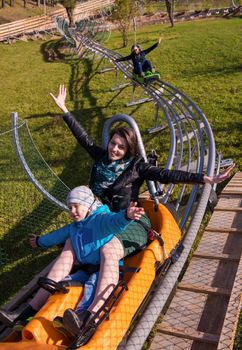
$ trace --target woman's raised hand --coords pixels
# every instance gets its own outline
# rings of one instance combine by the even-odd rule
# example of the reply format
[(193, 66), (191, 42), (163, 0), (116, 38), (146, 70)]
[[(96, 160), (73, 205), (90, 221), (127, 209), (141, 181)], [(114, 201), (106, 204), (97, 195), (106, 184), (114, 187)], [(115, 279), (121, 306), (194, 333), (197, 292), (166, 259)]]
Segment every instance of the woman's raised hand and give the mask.
[(29, 237), (29, 242), (32, 248), (36, 248), (37, 247), (37, 243), (36, 242), (38, 237), (39, 236), (35, 234), (31, 234)]
[(65, 105), (66, 93), (66, 87), (64, 85), (60, 85), (59, 88), (59, 93), (57, 97), (55, 97), (51, 92), (50, 95), (53, 99), (58, 107), (65, 113), (69, 112)]
[(231, 175), (231, 173), (235, 166), (235, 163), (234, 163), (231, 165), (223, 171), (218, 175), (213, 177), (211, 177), (204, 175), (204, 183), (208, 183), (212, 185), (213, 184), (217, 184), (222, 182), (229, 178)]
[(127, 217), (130, 219), (135, 220), (139, 220), (144, 213), (144, 209), (141, 207), (137, 207), (137, 202), (130, 202), (130, 204), (128, 208), (127, 209)]

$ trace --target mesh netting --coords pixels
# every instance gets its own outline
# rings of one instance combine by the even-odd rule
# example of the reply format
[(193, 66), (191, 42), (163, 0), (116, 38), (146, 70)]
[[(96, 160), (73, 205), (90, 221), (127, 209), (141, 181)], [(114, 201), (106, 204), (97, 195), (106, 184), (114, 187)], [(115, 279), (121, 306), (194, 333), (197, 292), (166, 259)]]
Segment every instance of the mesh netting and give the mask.
[(20, 154), (22, 160), (26, 164), (27, 168), (28, 176), (35, 182), (40, 185), (41, 188), (65, 205), (66, 197), (70, 189), (56, 176), (38, 151), (32, 139), (28, 129), (27, 124), (23, 123), (18, 129), (18, 133), (19, 141), (16, 146), (17, 150)]
[[(43, 254), (43, 251), (37, 250), (33, 251), (28, 242), (28, 234), (35, 233), (40, 234), (48, 232), (59, 227), (68, 220), (68, 214), (46, 199), (41, 194), (30, 181), (22, 167), (16, 154), (11, 131), (4, 131), (1, 128), (0, 139), (0, 241), (0, 280), (1, 290), (5, 291), (0, 298), (0, 303), (5, 302), (9, 296), (19, 289), (23, 283), (29, 281), (31, 276), (29, 274), (35, 275), (41, 267), (46, 265), (45, 256), (51, 254), (48, 252)], [(65, 200), (68, 188), (53, 174), (35, 148), (30, 137), (26, 126), (23, 122), (22, 125), (18, 128), (23, 154), (32, 172), (38, 180), (50, 193), (61, 201)], [(23, 279), (18, 278), (19, 282), (14, 281), (15, 274), (22, 275)], [(31, 270), (30, 265), (35, 263), (35, 268)], [(10, 130), (11, 126), (9, 124), (4, 130)], [(10, 282), (13, 287), (10, 292), (9, 287)]]

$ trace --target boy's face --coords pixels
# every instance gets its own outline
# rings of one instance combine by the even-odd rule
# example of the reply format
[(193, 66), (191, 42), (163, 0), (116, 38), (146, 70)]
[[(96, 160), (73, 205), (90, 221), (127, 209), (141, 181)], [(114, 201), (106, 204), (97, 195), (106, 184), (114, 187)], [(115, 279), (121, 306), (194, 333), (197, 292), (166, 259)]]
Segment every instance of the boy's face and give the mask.
[(69, 206), (70, 211), (70, 215), (71, 219), (77, 222), (78, 222), (86, 217), (88, 212), (88, 208), (87, 207), (77, 203), (69, 203), (68, 208)]

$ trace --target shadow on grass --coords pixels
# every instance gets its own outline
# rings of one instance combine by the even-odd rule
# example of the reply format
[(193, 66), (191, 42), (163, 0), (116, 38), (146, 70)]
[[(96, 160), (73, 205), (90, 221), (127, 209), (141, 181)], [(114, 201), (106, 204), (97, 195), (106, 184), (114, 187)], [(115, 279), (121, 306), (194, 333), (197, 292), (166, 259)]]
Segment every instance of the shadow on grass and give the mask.
[(43, 43), (40, 48), (40, 51), (44, 61), (49, 62), (61, 60), (63, 60), (70, 56), (70, 51), (71, 45), (63, 38), (62, 38), (58, 40), (54, 39)]
[[(61, 214), (61, 210), (56, 207), (44, 198), (34, 209), (14, 226), (0, 241), (1, 248), (7, 252), (14, 252), (14, 254), (8, 254), (8, 262), (9, 268), (1, 272), (0, 277), (0, 281), (1, 290), (6, 291), (0, 295), (0, 304), (2, 304), (20, 288), (24, 285), (50, 261), (54, 257), (53, 253), (48, 253), (43, 255), (43, 250), (36, 249), (33, 254), (33, 249), (29, 246), (26, 234), (35, 232), (40, 233), (44, 231)], [(88, 59), (82, 59), (80, 64), (84, 65), (84, 75), (80, 77), (79, 60), (75, 58), (73, 59), (64, 59), (64, 62), (71, 66), (71, 73), (68, 87), (69, 93), (74, 103), (75, 109), (74, 113), (78, 120), (81, 115), (82, 124), (90, 135), (94, 135), (94, 139), (100, 139), (100, 131), (103, 128), (104, 118), (101, 107), (97, 107), (97, 100), (92, 94), (89, 87), (89, 83), (96, 73), (94, 67), (94, 62)], [(88, 184), (88, 180), (90, 172), (90, 157), (85, 153), (81, 147), (77, 144), (74, 150), (66, 163), (64, 170), (59, 177), (71, 188), (81, 184)], [(82, 99), (83, 97), (88, 100), (93, 109), (84, 110)], [(44, 43), (41, 49), (44, 59), (46, 59), (46, 50), (51, 43)], [(49, 192), (54, 195), (57, 193), (58, 179)], [(68, 190), (57, 199), (64, 201)], [(44, 116), (39, 115), (31, 115), (31, 118), (39, 118)], [(92, 118), (98, 116), (98, 122), (93, 123)], [(49, 122), (43, 127), (48, 127), (51, 122)], [(10, 290), (9, 285), (16, 286)]]
[[(15, 266), (9, 272), (9, 270), (1, 272), (0, 286), (0, 290), (2, 291), (0, 298), (0, 305), (3, 305), (10, 299), (25, 285), (40, 271), (45, 267), (55, 258), (57, 254), (57, 249), (54, 252), (52, 248), (48, 253), (43, 255), (43, 251), (40, 251), (40, 248), (36, 249), (34, 253), (25, 252), (26, 258), (21, 259), (21, 262)], [(28, 275), (26, 275), (26, 271), (29, 271)]]

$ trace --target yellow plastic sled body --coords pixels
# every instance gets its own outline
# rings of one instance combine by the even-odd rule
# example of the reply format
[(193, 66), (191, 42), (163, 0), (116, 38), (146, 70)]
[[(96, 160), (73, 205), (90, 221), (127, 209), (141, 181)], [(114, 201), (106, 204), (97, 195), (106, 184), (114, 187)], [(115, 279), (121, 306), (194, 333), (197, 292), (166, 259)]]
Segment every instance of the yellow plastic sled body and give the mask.
[[(117, 301), (112, 309), (108, 320), (104, 320), (97, 329), (93, 336), (87, 344), (80, 348), (84, 350), (114, 350), (122, 340), (129, 328), (133, 318), (153, 284), (156, 274), (156, 267), (158, 263), (162, 263), (165, 259), (163, 250), (158, 240), (154, 239), (146, 248), (135, 255), (125, 259), (125, 266), (139, 268), (139, 272), (125, 272), (123, 278), (128, 286), (128, 290), (123, 292), (121, 296)], [(81, 297), (82, 291), (81, 287), (69, 287), (69, 293), (66, 294), (56, 293), (50, 296), (46, 304), (25, 327), (22, 332), (22, 339), (18, 342), (6, 340), (7, 342), (0, 343), (0, 350), (18, 350), (22, 349), (27, 350), (57, 350), (66, 349), (71, 341), (62, 334), (55, 330), (52, 324), (53, 317), (63, 315), (64, 310), (68, 308), (75, 308)], [(142, 204), (151, 222), (154, 229), (159, 232), (164, 242), (165, 250), (167, 256), (181, 239), (181, 232), (175, 220), (169, 210), (164, 206), (160, 204), (157, 211), (154, 211), (154, 202), (151, 200), (143, 200)]]

